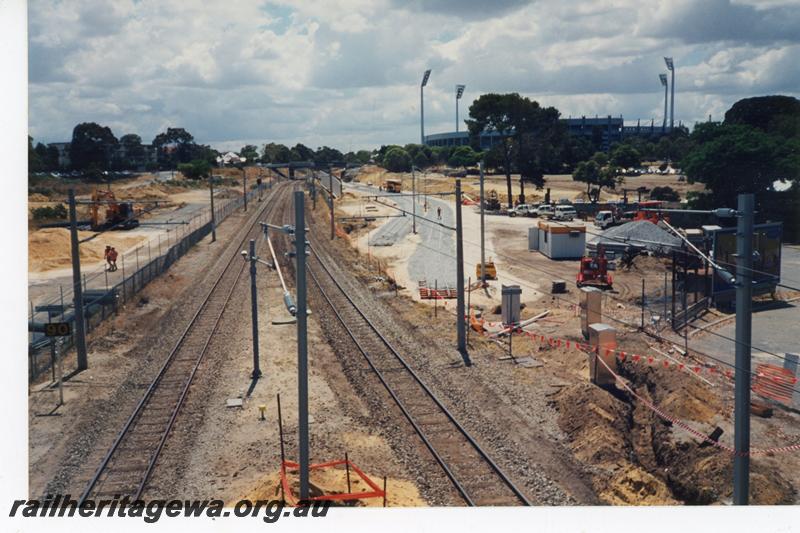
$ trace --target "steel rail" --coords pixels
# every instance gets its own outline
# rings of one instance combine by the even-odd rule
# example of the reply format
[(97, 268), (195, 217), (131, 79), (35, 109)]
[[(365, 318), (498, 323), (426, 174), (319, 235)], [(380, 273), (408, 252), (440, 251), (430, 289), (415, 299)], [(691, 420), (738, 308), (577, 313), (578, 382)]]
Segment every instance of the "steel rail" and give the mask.
[[(308, 245), (322, 268), (328, 275), (333, 283), (356, 311), (427, 395), (458, 430), (473, 448), (524, 505), (533, 505), (522, 492), (490, 457), (429, 388), (393, 346), (356, 304), (337, 280), (312, 245)], [(325, 292), (313, 271), (309, 268), (312, 277), (323, 296), (329, 304), (339, 321), (344, 327), (384, 386), (427, 447), (469, 505), (474, 506), (474, 502), (452, 472), (442, 457), (435, 450), (432, 444), (384, 378), (352, 331), (346, 324), (336, 307)]]
[[(84, 490), (79, 500), (79, 504), (83, 503), (92, 491), (105, 471), (118, 448), (144, 407), (159, 385), (167, 370), (174, 361), (177, 353), (188, 337), (190, 331), (208, 305), (211, 297), (220, 285), (231, 266), (239, 255), (238, 250), (244, 245), (249, 235), (258, 224), (258, 220), (268, 208), (273, 209), (277, 205), (274, 201), (276, 195), (271, 195), (256, 216), (254, 222), (247, 231), (227, 263), (185, 328), (154, 379), (128, 418)], [(194, 367), (182, 391), (179, 401), (162, 436), (154, 456), (149, 463), (145, 477), (140, 483), (137, 489), (136, 500), (141, 495), (147, 480), (151, 474), (164, 443), (173, 426), (179, 410), (182, 405), (191, 383), (224, 311), (244, 268), (242, 265), (222, 306), (219, 317), (217, 317)]]

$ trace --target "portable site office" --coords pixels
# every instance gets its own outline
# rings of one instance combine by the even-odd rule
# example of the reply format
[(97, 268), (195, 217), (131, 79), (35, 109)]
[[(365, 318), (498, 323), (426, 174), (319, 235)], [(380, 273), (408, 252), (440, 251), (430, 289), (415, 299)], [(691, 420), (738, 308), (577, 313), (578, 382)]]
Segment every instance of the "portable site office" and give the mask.
[(579, 259), (583, 257), (586, 243), (586, 228), (584, 224), (567, 222), (539, 221), (537, 226), (529, 228), (529, 250), (537, 250), (552, 259)]

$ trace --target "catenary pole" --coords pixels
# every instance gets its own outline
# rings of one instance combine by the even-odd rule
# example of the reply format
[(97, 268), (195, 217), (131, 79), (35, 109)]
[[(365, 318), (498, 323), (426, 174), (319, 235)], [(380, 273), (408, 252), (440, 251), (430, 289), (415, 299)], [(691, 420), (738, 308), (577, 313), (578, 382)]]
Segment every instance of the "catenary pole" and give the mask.
[(457, 179), (455, 184), (456, 218), (456, 247), (457, 257), (456, 261), (457, 289), (457, 338), (458, 350), (464, 359), (465, 365), (470, 366), (471, 363), (467, 354), (466, 340), (464, 281), (462, 228), (461, 185), (461, 180)]
[(307, 500), (309, 496), (309, 439), (308, 416), (308, 366), (307, 343), (307, 305), (306, 282), (306, 242), (304, 214), (304, 192), (295, 190), (294, 195), (295, 219), (295, 252), (296, 256), (297, 326), (298, 384), (298, 430), (299, 456), (300, 500)]
[(252, 326), (253, 358), (253, 366), (252, 379), (258, 379), (262, 375), (259, 362), (259, 342), (258, 319), (257, 291), (256, 284), (256, 274), (257, 270), (256, 265), (257, 261), (257, 257), (255, 253), (255, 239), (250, 239), (249, 244), (250, 274), (251, 280), (251, 304)]
[(74, 189), (69, 189), (68, 193), (70, 225), (71, 247), (73, 279), (74, 311), (74, 317), (76, 333), (77, 369), (80, 371), (88, 369), (88, 363), (86, 343), (83, 301), (83, 296), (81, 282), (81, 271), (80, 264), (75, 195)]
[(751, 352), (752, 322), (752, 246), (754, 219), (754, 198), (752, 194), (739, 194), (738, 202), (736, 277), (736, 292), (735, 403), (734, 447), (735, 451), (733, 474), (734, 480), (733, 501), (734, 505), (749, 505), (750, 401)]
[(480, 187), (480, 235), (481, 257), (481, 264), (480, 279), (484, 284), (486, 280), (485, 270), (486, 266), (485, 257), (485, 239), (484, 212), (485, 208), (484, 201), (484, 165), (483, 161), (479, 161)]

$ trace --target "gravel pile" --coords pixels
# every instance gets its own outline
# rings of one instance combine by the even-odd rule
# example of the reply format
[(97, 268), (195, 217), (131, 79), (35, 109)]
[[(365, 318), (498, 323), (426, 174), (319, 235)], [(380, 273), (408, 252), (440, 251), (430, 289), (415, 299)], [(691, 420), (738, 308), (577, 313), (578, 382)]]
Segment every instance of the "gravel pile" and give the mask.
[(666, 253), (673, 248), (679, 248), (681, 244), (681, 239), (664, 229), (648, 221), (641, 220), (629, 222), (612, 228), (588, 244), (590, 248), (595, 248), (598, 244), (602, 244), (609, 250), (623, 250), (628, 246), (641, 250), (651, 251), (657, 253)]

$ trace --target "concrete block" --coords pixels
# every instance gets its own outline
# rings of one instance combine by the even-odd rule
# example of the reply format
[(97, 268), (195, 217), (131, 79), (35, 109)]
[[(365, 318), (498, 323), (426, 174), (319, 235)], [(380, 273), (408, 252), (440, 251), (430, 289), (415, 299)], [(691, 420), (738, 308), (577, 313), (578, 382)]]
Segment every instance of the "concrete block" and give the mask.
[[(616, 342), (616, 330), (611, 326), (601, 323), (588, 325), (589, 333), (589, 344), (593, 347), (597, 347), (597, 353), (593, 352), (589, 353), (590, 380), (594, 383), (601, 386), (609, 386), (615, 384), (615, 378), (611, 372), (601, 363), (596, 359), (601, 358), (613, 372), (617, 372), (617, 364), (615, 350), (617, 345)], [(611, 353), (606, 354), (606, 350), (612, 350)]]
[(594, 287), (582, 287), (580, 297), (581, 323), (582, 333), (585, 339), (589, 339), (589, 325), (602, 322), (602, 291)]

